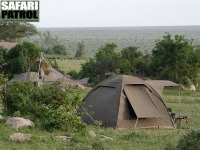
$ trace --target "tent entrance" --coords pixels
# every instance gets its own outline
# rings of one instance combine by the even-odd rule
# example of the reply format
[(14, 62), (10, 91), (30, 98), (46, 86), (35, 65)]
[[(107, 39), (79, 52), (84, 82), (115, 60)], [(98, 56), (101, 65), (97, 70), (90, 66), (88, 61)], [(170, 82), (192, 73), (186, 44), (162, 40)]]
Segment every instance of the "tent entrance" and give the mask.
[(157, 108), (154, 103), (149, 96), (146, 91), (147, 90), (149, 90), (143, 85), (126, 85), (124, 88), (125, 95), (127, 96), (128, 100), (130, 103), (138, 119), (139, 118), (152, 118), (161, 117), (161, 116), (158, 109)]
[(130, 102), (129, 102), (128, 98), (125, 99), (127, 106), (127, 111), (129, 118), (128, 119), (132, 120), (136, 120), (137, 118), (136, 114), (133, 109), (133, 107), (132, 107)]

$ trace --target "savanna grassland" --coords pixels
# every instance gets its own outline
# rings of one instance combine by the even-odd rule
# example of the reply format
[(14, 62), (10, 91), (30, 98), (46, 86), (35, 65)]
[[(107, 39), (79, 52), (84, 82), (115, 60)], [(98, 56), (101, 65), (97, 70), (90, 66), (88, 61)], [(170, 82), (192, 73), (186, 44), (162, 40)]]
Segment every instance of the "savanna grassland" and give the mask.
[[(160, 130), (156, 129), (152, 130), (143, 129), (133, 130), (115, 130), (111, 128), (104, 128), (99, 125), (87, 125), (85, 130), (78, 132), (74, 131), (62, 131), (57, 129), (48, 131), (36, 124), (36, 127), (26, 128), (21, 128), (17, 131), (10, 126), (6, 125), (5, 122), (9, 115), (1, 111), (0, 114), (5, 118), (0, 120), (0, 149), (23, 150), (33, 149), (40, 150), (93, 150), (157, 150), (164, 149), (169, 150), (176, 149), (180, 139), (185, 135), (192, 130), (196, 131), (200, 129), (200, 95), (199, 91), (187, 91), (178, 88), (174, 89), (164, 89), (163, 96), (166, 106), (172, 108), (172, 111), (176, 113), (176, 116), (187, 116), (191, 118), (189, 125), (189, 129), (177, 129), (175, 124), (174, 130)], [(150, 53), (155, 45), (155, 41), (162, 37), (167, 32), (173, 35), (180, 34), (184, 35), (193, 42), (194, 46), (200, 44), (200, 26), (195, 26), (191, 27), (139, 27), (117, 28), (47, 28), (39, 29), (40, 32), (50, 31), (53, 36), (58, 36), (61, 43), (65, 45), (72, 58), (77, 50), (77, 44), (83, 41), (85, 46), (85, 53), (84, 60), (72, 59), (70, 57), (51, 55), (46, 58), (53, 57), (52, 61), (56, 60), (59, 67), (66, 74), (73, 70), (79, 72), (81, 69), (81, 65), (85, 63), (88, 57), (94, 56), (98, 49), (105, 44), (115, 42), (118, 46), (118, 51), (127, 46), (138, 46), (141, 51)], [(53, 93), (51, 86), (46, 92), (45, 90), (31, 91), (35, 88), (29, 88), (30, 92), (21, 85), (21, 90), (27, 94), (22, 96), (19, 91), (17, 97), (14, 88), (8, 95), (11, 93), (11, 99), (16, 100), (22, 100), (23, 104), (28, 106), (27, 103), (29, 99), (38, 100), (44, 101), (45, 107), (40, 107), (44, 105), (35, 105), (42, 110), (39, 116), (44, 116), (44, 124), (53, 118), (47, 114), (52, 111), (55, 114), (60, 111), (60, 118), (68, 119), (69, 116), (73, 118), (73, 114), (76, 112), (73, 108), (72, 111), (67, 111), (68, 109), (52, 109), (55, 104), (50, 101), (59, 97), (55, 95), (60, 92), (53, 88)], [(78, 89), (65, 89), (69, 93), (64, 96), (69, 96), (68, 101), (63, 101), (72, 104), (76, 101), (82, 101), (89, 91), (88, 89), (76, 91)], [(12, 142), (8, 137), (15, 132), (30, 134), (31, 136), (30, 140), (25, 142)], [(68, 140), (57, 139), (56, 136), (67, 136), (72, 138)], [(96, 136), (89, 135), (89, 131), (94, 131)], [(74, 97), (77, 93), (81, 94), (81, 97)], [(106, 139), (102, 138), (103, 135), (112, 139)], [(46, 101), (48, 102), (50, 107), (47, 109)], [(24, 110), (24, 113), (29, 112), (31, 117), (29, 110)], [(63, 102), (58, 100), (60, 106)], [(21, 109), (19, 103), (15, 103)], [(181, 122), (185, 127), (185, 121)], [(57, 118), (52, 121), (57, 122)], [(74, 121), (72, 120), (66, 123), (70, 123)], [(16, 88), (20, 90), (20, 86)], [(17, 115), (21, 115), (18, 112)], [(75, 121), (78, 118), (74, 118)], [(26, 115), (21, 117), (26, 117)]]
[[(5, 125), (5, 120), (0, 120), (0, 132), (1, 136), (0, 141), (0, 149), (18, 149), (22, 150), (33, 149), (43, 150), (48, 149), (48, 150), (63, 149), (79, 150), (102, 149), (125, 150), (151, 150), (164, 149), (166, 148), (171, 149), (171, 147), (176, 147), (180, 139), (187, 133), (191, 130), (196, 130), (200, 128), (200, 96), (199, 92), (184, 91), (177, 89), (168, 89), (164, 91), (164, 98), (166, 103), (169, 108), (170, 106), (175, 113), (176, 111), (176, 115), (186, 115), (192, 119), (189, 125), (190, 129), (159, 130), (114, 130), (110, 128), (102, 128), (98, 126), (88, 126), (86, 134), (65, 132), (58, 131), (48, 132), (40, 129), (36, 127), (34, 128), (21, 128), (18, 132), (31, 134), (32, 136), (30, 141), (19, 143), (21, 142), (13, 142), (9, 141), (9, 136), (16, 131), (9, 126)], [(56, 139), (55, 136), (59, 136), (62, 135), (73, 137), (70, 141), (64, 141)], [(95, 138), (87, 134), (89, 130), (94, 131), (97, 135)], [(113, 138), (113, 140), (102, 140), (101, 134)], [(85, 91), (84, 90), (85, 94), (89, 91)], [(183, 127), (185, 124), (183, 121)]]
[(97, 51), (99, 47), (104, 45), (107, 43), (116, 43), (118, 46), (117, 50), (119, 51), (120, 50), (125, 47), (131, 46), (135, 46), (139, 47), (140, 50), (144, 52), (147, 51), (147, 52), (151, 52), (151, 51), (155, 45), (155, 41), (159, 39), (163, 36), (164, 36), (166, 31), (172, 35), (172, 36), (178, 34), (184, 35), (193, 42), (194, 46), (200, 44), (200, 26), (185, 26), (167, 27), (169, 26), (163, 27), (158, 27), (154, 26), (156, 27), (123, 27), (101, 28), (39, 28), (38, 31), (42, 32), (49, 31), (52, 33), (51, 34), (58, 37), (60, 42), (64, 45), (65, 45), (71, 56), (73, 56), (77, 50), (78, 44), (79, 43), (83, 41), (85, 46), (85, 51), (86, 51), (85, 55), (86, 57), (90, 57), (94, 55)]

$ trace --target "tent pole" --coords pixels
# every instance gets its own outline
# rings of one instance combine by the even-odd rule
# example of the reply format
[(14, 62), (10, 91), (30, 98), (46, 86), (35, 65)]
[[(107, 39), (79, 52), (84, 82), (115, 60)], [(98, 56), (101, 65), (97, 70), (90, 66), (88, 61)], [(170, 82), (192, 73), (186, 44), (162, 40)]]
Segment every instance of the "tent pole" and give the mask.
[(137, 119), (134, 127), (134, 131), (135, 130), (138, 122), (138, 117)]
[(95, 121), (92, 117), (86, 110), (82, 105), (82, 108), (90, 118), (94, 123)]

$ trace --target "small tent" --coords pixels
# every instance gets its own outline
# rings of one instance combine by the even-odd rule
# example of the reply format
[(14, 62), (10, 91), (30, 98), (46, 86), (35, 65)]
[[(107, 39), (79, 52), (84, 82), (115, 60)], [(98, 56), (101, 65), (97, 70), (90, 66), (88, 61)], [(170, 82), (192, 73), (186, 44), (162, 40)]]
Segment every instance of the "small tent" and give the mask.
[(82, 117), (83, 122), (90, 124), (94, 123), (95, 120), (102, 122), (105, 127), (111, 127), (119, 129), (124, 128), (134, 128), (132, 129), (141, 128), (162, 128), (173, 129), (173, 124), (167, 108), (161, 96), (161, 92), (165, 85), (168, 86), (175, 86), (178, 85), (170, 81), (157, 81), (153, 82), (153, 80), (147, 81), (141, 79), (137, 77), (126, 75), (119, 75), (103, 81), (93, 88), (88, 94), (84, 100), (84, 102), (80, 109), (85, 113)]

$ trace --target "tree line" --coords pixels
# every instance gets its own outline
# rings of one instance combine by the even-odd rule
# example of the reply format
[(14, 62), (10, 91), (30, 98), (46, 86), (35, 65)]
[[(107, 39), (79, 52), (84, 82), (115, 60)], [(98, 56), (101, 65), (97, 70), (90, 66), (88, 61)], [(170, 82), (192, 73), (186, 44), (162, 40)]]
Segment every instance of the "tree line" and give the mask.
[(155, 46), (150, 54), (141, 52), (138, 47), (132, 46), (124, 48), (120, 52), (116, 52), (117, 45), (114, 43), (107, 44), (104, 46), (100, 47), (98, 51), (93, 58), (89, 59), (84, 65), (83, 63), (80, 73), (72, 72), (71, 74), (77, 77), (89, 77), (91, 83), (97, 83), (109, 77), (120, 74), (136, 75), (145, 78), (162, 79), (169, 80), (187, 85), (200, 83), (200, 46), (194, 46), (185, 36), (181, 35), (175, 35), (174, 37), (167, 32), (160, 40), (156, 41)]
[[(123, 48), (120, 53), (116, 51), (117, 45), (114, 43), (109, 43), (99, 48), (94, 57), (89, 59), (86, 63), (82, 65), (82, 69), (79, 73), (72, 71), (71, 75), (78, 78), (89, 77), (91, 83), (97, 83), (111, 76), (119, 74), (126, 74), (139, 76), (144, 78), (148, 77), (156, 79), (164, 79), (171, 80), (177, 83), (188, 84), (195, 84), (200, 83), (200, 46), (194, 46), (192, 42), (183, 35), (177, 35), (173, 36), (168, 33), (166, 33), (161, 39), (155, 42), (155, 46), (152, 50), (150, 54), (142, 52), (138, 47), (132, 46)], [(34, 25), (28, 23), (10, 22), (4, 22), (0, 21), (0, 41), (20, 42), (20, 44), (8, 51), (3, 48), (0, 48), (0, 59), (1, 71), (12, 76), (15, 74), (27, 71), (34, 71), (35, 67), (34, 60), (39, 57), (40, 52), (51, 54), (67, 55), (67, 50), (59, 41), (58, 37), (52, 36), (50, 32), (39, 33)], [(76, 58), (81, 59), (85, 53), (85, 46), (83, 41), (77, 44), (78, 46), (75, 55)], [(27, 42), (21, 42), (25, 37), (27, 38), (34, 35), (38, 35), (40, 39), (36, 39), (33, 43)]]

